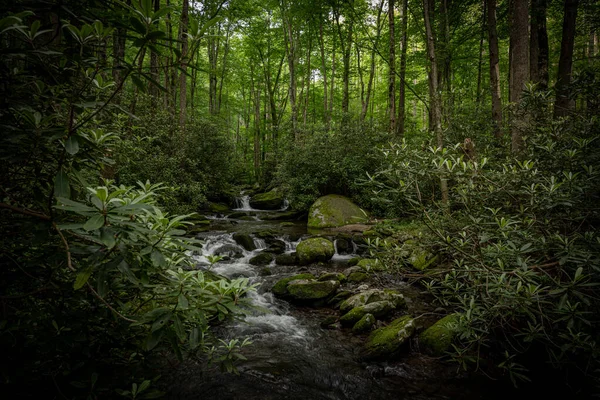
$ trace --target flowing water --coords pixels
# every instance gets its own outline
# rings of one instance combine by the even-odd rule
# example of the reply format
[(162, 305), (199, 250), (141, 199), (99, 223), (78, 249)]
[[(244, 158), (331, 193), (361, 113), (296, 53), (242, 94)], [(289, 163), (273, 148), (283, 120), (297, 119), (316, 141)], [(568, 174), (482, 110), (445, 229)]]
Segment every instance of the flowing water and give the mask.
[[(277, 239), (285, 242), (285, 252), (293, 252), (300, 241), (307, 237), (305, 222), (283, 227), (278, 222), (264, 221), (234, 221), (223, 217), (213, 221), (213, 230), (201, 236), (204, 241), (203, 254), (195, 257), (199, 268), (207, 268), (209, 255), (222, 255), (227, 259), (214, 265), (212, 271), (230, 278), (247, 277), (253, 283), (260, 283), (258, 290), (250, 295), (250, 300), (255, 307), (245, 319), (217, 329), (218, 333), (228, 338), (250, 337), (253, 344), (242, 351), (248, 360), (238, 365), (238, 375), (221, 373), (202, 364), (186, 363), (171, 371), (169, 395), (172, 399), (451, 399), (487, 399), (500, 398), (495, 391), (486, 389), (478, 382), (457, 377), (456, 368), (407, 348), (401, 358), (386, 362), (365, 362), (360, 355), (365, 336), (355, 336), (345, 329), (322, 329), (319, 323), (328, 316), (336, 315), (336, 311), (328, 308), (314, 308), (294, 306), (273, 296), (269, 290), (276, 280), (301, 272), (343, 271), (349, 258), (354, 257), (358, 247), (353, 243), (349, 254), (336, 254), (328, 265), (315, 267), (279, 266), (273, 262), (268, 267), (272, 275), (263, 276), (264, 268), (250, 265), (249, 259), (267, 247), (266, 241), (255, 237), (256, 250), (246, 251), (233, 240), (233, 232), (254, 233), (268, 228), (278, 232)], [(414, 288), (400, 281), (393, 281), (394, 287), (411, 296), (418, 294)], [(413, 302), (408, 297), (409, 311), (417, 315), (430, 305)], [(240, 201), (238, 210), (253, 211), (244, 196)]]

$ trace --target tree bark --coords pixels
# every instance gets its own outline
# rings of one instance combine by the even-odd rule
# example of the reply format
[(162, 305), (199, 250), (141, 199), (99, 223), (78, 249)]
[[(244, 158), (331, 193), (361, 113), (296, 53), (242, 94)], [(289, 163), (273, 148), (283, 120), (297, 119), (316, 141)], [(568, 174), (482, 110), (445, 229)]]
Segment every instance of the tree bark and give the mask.
[[(150, 75), (154, 82), (159, 82), (159, 56), (157, 52), (151, 49), (150, 58)], [(155, 83), (149, 82), (149, 91), (152, 97), (152, 102), (153, 106), (156, 106), (160, 92), (158, 88)], [(154, 11), (158, 11), (160, 8), (160, 0), (154, 0)], [(156, 40), (152, 40), (153, 43), (156, 47)]]
[(564, 14), (562, 34), (561, 49), (559, 61), (556, 89), (556, 100), (554, 108), (554, 118), (566, 117), (570, 112), (571, 106), (570, 91), (569, 87), (570, 83), (572, 69), (575, 31), (577, 14), (578, 0), (566, 0), (564, 4)]
[(476, 102), (478, 108), (480, 107), (482, 100), (482, 93), (481, 89), (482, 83), (483, 57), (484, 59), (484, 39), (486, 28), (487, 4), (485, 0), (483, 0), (482, 9), (483, 7), (483, 13), (481, 30), (479, 50), (478, 72), (477, 79)]
[(321, 73), (323, 77), (323, 101), (324, 107), (323, 122), (327, 124), (329, 120), (328, 117), (328, 92), (327, 73), (325, 51), (324, 41), (323, 26), (323, 22), (321, 18), (319, 29), (319, 37), (321, 57)]
[(361, 123), (365, 120), (371, 98), (371, 94), (373, 90), (373, 84), (375, 72), (375, 61), (376, 51), (379, 41), (383, 24), (381, 20), (381, 15), (383, 10), (384, 0), (381, 0), (378, 9), (376, 24), (376, 35), (374, 43), (372, 45), (370, 63), (370, 68), (365, 99), (363, 103), (360, 118)]
[[(285, 43), (288, 61), (289, 77), (290, 81), (289, 86), (289, 97), (291, 109), (292, 133), (293, 137), (295, 138), (297, 130), (298, 111), (297, 106), (297, 98), (296, 65), (296, 42), (293, 33), (292, 23), (289, 16), (284, 17)], [(281, 13), (285, 12), (283, 9)]]
[[(426, 33), (426, 44), (429, 63), (428, 77), (430, 104), (429, 103), (430, 111), (429, 130), (435, 134), (436, 141), (438, 148), (443, 148), (444, 142), (441, 121), (441, 102), (439, 90), (438, 71), (438, 67), (435, 46), (435, 40), (430, 17), (432, 13), (430, 0), (423, 0), (424, 18)], [(447, 205), (449, 196), (448, 191), (447, 180), (440, 176), (440, 184), (442, 200), (443, 205)]]
[(515, 108), (515, 113), (512, 118), (511, 125), (511, 151), (518, 154), (524, 147), (523, 136), (525, 129), (525, 115), (518, 109), (524, 88), (529, 78), (529, 74), (528, 23), (529, 17), (528, 13), (529, 9), (527, 0), (512, 0), (510, 16), (510, 35), (509, 100)]
[(181, 65), (179, 95), (179, 125), (182, 131), (185, 127), (187, 100), (187, 80), (188, 52), (188, 40), (187, 36), (189, 17), (189, 0), (183, 0), (183, 3), (181, 15), (179, 39), (181, 43), (181, 59), (182, 57)]
[(539, 89), (546, 90), (548, 86), (548, 66), (549, 50), (548, 37), (546, 25), (546, 20), (547, 0), (532, 0), (531, 4), (530, 35), (530, 80), (538, 85)]
[(388, 86), (388, 103), (389, 125), (389, 130), (390, 134), (395, 133), (396, 127), (396, 85), (395, 76), (396, 72), (395, 67), (396, 62), (395, 59), (395, 51), (396, 47), (395, 38), (395, 27), (394, 4), (394, 0), (388, 0), (388, 15), (389, 37), (389, 60), (388, 67), (389, 65)]
[(405, 83), (406, 75), (407, 51), (407, 42), (408, 36), (407, 32), (408, 24), (408, 0), (403, 0), (401, 15), (402, 21), (401, 51), (400, 66), (400, 80), (399, 99), (398, 108), (397, 131), (398, 137), (403, 137), (405, 132), (406, 108), (405, 102), (406, 92), (406, 87)]
[(494, 136), (499, 139), (502, 135), (502, 110), (501, 97), (500, 78), (499, 59), (498, 38), (496, 26), (496, 0), (486, 0), (487, 4), (489, 56), (490, 58), (490, 82), (492, 106), (492, 115)]

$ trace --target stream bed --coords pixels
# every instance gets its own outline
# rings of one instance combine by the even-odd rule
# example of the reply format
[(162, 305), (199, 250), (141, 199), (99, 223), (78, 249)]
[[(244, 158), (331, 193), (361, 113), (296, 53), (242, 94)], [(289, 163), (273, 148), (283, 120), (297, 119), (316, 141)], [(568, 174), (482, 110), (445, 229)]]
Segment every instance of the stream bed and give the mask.
[[(178, 365), (166, 373), (169, 383), (168, 398), (173, 399), (454, 399), (493, 399), (506, 397), (491, 381), (464, 375), (457, 371), (457, 366), (420, 353), (409, 344), (401, 356), (391, 361), (364, 361), (361, 357), (361, 350), (367, 335), (355, 335), (347, 328), (325, 329), (320, 326), (323, 319), (339, 314), (335, 309), (297, 306), (274, 297), (269, 288), (279, 279), (300, 273), (342, 272), (347, 266), (348, 260), (355, 256), (356, 246), (346, 254), (335, 254), (332, 260), (325, 264), (306, 266), (279, 266), (273, 261), (269, 266), (252, 266), (248, 260), (268, 247), (266, 241), (255, 234), (267, 230), (275, 233), (275, 239), (285, 242), (285, 252), (292, 253), (300, 241), (308, 237), (305, 222), (293, 221), (282, 224), (280, 220), (262, 220), (267, 214), (253, 209), (245, 202), (240, 201), (238, 211), (245, 212), (248, 218), (230, 219), (222, 216), (212, 217), (210, 231), (198, 235), (204, 242), (202, 255), (194, 256), (200, 268), (207, 268), (207, 255), (224, 254), (231, 256), (213, 266), (212, 271), (229, 278), (246, 277), (253, 283), (260, 283), (258, 290), (250, 295), (252, 304), (257, 307), (242, 321), (235, 321), (217, 329), (217, 333), (226, 338), (251, 338), (252, 344), (241, 351), (248, 360), (238, 364), (238, 374), (228, 374), (199, 363), (187, 362)], [(418, 289), (390, 275), (366, 282), (371, 288), (382, 284), (404, 293), (410, 313), (414, 316), (431, 314), (435, 307), (424, 300), (414, 301), (420, 294)], [(252, 234), (257, 250), (247, 251), (233, 240), (233, 233)]]

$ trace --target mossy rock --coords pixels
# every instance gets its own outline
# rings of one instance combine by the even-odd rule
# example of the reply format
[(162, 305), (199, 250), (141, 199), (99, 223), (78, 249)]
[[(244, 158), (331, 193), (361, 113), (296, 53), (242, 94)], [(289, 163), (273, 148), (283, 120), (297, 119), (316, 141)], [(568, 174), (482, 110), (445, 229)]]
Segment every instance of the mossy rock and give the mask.
[(257, 194), (250, 198), (250, 203), (251, 207), (256, 209), (263, 210), (273, 210), (282, 209), (284, 202), (284, 198), (282, 193), (275, 189), (268, 192)]
[(273, 254), (266, 252), (262, 252), (257, 255), (253, 257), (249, 260), (249, 264), (256, 266), (264, 266), (270, 264), (271, 262), (274, 258)]
[(279, 255), (285, 253), (286, 245), (284, 241), (276, 239), (269, 242), (269, 247), (265, 250), (268, 252)]
[(370, 303), (363, 306), (355, 307), (345, 314), (340, 318), (340, 322), (345, 325), (352, 325), (358, 322), (363, 316), (367, 314), (371, 314), (378, 318), (383, 317), (389, 313), (395, 308), (394, 304), (388, 301), (378, 301), (376, 302)]
[(258, 238), (267, 239), (275, 238), (277, 235), (278, 234), (274, 231), (272, 230), (264, 230), (255, 232), (254, 233)]
[(353, 333), (358, 334), (371, 330), (374, 325), (375, 325), (376, 321), (376, 319), (374, 315), (370, 313), (367, 313), (353, 326), (352, 331)]
[(255, 246), (254, 240), (250, 235), (241, 233), (237, 233), (233, 234), (233, 239), (238, 245), (242, 246), (245, 250), (250, 251), (252, 251), (256, 249), (256, 244)]
[(294, 226), (294, 223), (289, 221), (284, 221), (286, 222), (281, 222), (279, 225), (282, 227), (287, 227)]
[(356, 266), (362, 258), (360, 257), (354, 257), (350, 259), (349, 259), (347, 263), (347, 264), (349, 267)]
[(347, 278), (349, 282), (355, 283), (359, 283), (364, 281), (368, 279), (369, 277), (367, 273), (363, 272), (352, 272)]
[(316, 277), (312, 274), (299, 274), (290, 277), (284, 278), (275, 283), (271, 290), (275, 295), (280, 296), (284, 296), (288, 293), (287, 288), (288, 283), (292, 281), (306, 279), (313, 279)]
[(344, 283), (347, 279), (347, 278), (344, 274), (340, 273), (336, 273), (330, 272), (332, 273), (325, 273), (319, 276), (318, 280), (320, 281), (335, 280), (339, 281), (340, 283)]
[(276, 256), (275, 261), (277, 265), (294, 265), (298, 263), (297, 257), (295, 252), (293, 253), (287, 253), (281, 254)]
[(368, 215), (359, 207), (346, 197), (338, 195), (329, 195), (318, 198), (309, 209), (308, 224), (308, 228), (324, 228), (337, 227), (364, 222), (368, 219)]
[(370, 334), (365, 345), (365, 356), (368, 358), (374, 358), (378, 357), (391, 356), (398, 352), (404, 343), (414, 334), (415, 328), (415, 324), (413, 318), (407, 315), (393, 321), (387, 326), (377, 329)]
[(340, 286), (340, 282), (336, 280), (322, 281), (307, 279), (298, 280), (290, 281), (287, 286), (287, 295), (291, 300), (304, 301), (310, 301), (314, 300), (325, 299), (333, 295)]
[(332, 325), (336, 324), (338, 320), (339, 319), (335, 316), (329, 316), (322, 320), (320, 324), (321, 328), (327, 329), (331, 329), (333, 328)]
[(230, 211), (230, 209), (228, 205), (221, 203), (209, 203), (209, 210), (214, 213), (226, 213)]
[(368, 272), (371, 271), (385, 271), (385, 267), (382, 263), (375, 259), (363, 259), (358, 262), (357, 266)]
[(330, 260), (333, 257), (335, 250), (332, 242), (327, 239), (326, 238), (315, 238), (310, 238), (302, 241), (297, 245), (296, 251), (299, 263), (303, 265), (321, 261), (325, 262)]
[(437, 356), (443, 355), (450, 347), (457, 333), (457, 325), (460, 318), (460, 314), (456, 313), (455, 314), (451, 314), (439, 320), (419, 335), (419, 344), (425, 352)]
[(272, 270), (270, 268), (266, 267), (260, 271), (260, 276), (268, 276), (272, 275)]
[(346, 312), (354, 308), (364, 306), (370, 303), (383, 301), (387, 301), (393, 304), (394, 308), (397, 308), (406, 304), (402, 295), (395, 291), (387, 289), (383, 290), (379, 289), (370, 289), (361, 292), (350, 297), (341, 304), (340, 309), (342, 312)]
[(249, 215), (245, 212), (235, 212), (228, 215), (227, 218), (234, 219), (239, 219), (247, 216)]
[(330, 305), (334, 307), (334, 308), (338, 308), (341, 303), (346, 299), (352, 295), (352, 292), (348, 291), (339, 291), (337, 294), (328, 301), (328, 305)]

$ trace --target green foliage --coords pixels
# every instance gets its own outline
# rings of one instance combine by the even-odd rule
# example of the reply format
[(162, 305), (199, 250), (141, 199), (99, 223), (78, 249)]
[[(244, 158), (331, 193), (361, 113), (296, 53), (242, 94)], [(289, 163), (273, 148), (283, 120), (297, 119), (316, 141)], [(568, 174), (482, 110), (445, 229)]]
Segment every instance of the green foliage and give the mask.
[[(578, 376), (591, 376), (600, 363), (598, 345), (598, 286), (600, 282), (600, 238), (598, 234), (600, 187), (600, 155), (595, 144), (599, 133), (595, 118), (577, 118), (556, 122), (549, 120), (543, 112), (535, 112), (546, 105), (544, 93), (529, 92), (527, 100), (532, 119), (527, 142), (527, 153), (518, 158), (483, 153), (470, 160), (464, 155), (461, 145), (445, 149), (418, 149), (402, 143), (384, 150), (385, 167), (372, 177), (373, 187), (382, 201), (390, 201), (388, 206), (411, 210), (409, 215), (418, 216), (427, 225), (433, 237), (419, 242), (448, 261), (435, 270), (424, 273), (421, 282), (442, 304), (463, 312), (458, 335), (460, 342), (453, 357), (462, 367), (473, 366), (479, 356), (495, 359), (498, 367), (506, 373), (515, 384), (527, 378), (527, 366), (537, 365), (529, 356), (543, 349), (547, 360), (557, 367), (572, 368), (588, 365)], [(408, 256), (402, 244), (388, 245), (384, 257), (386, 264), (404, 268)], [(440, 174), (449, 181), (450, 200), (447, 206), (437, 201)]]
[(387, 137), (366, 127), (354, 126), (348, 121), (336, 130), (329, 132), (317, 131), (304, 133), (299, 140), (285, 153), (279, 166), (277, 180), (286, 191), (291, 204), (295, 209), (308, 209), (317, 198), (327, 194), (340, 194), (355, 198), (363, 205), (369, 209), (371, 195), (357, 181), (367, 173), (375, 171), (380, 162), (378, 147), (386, 142)]

